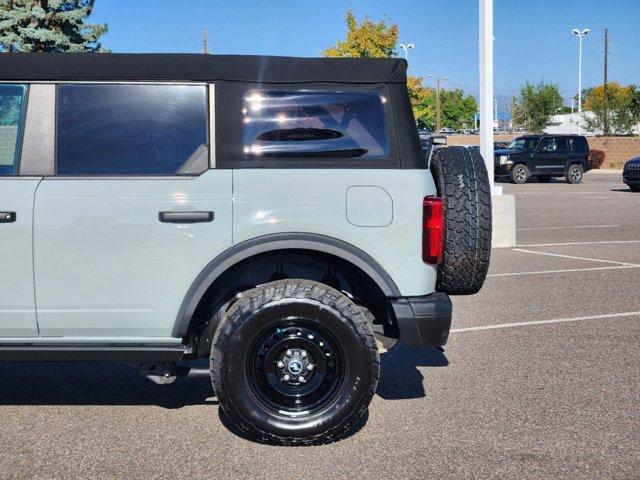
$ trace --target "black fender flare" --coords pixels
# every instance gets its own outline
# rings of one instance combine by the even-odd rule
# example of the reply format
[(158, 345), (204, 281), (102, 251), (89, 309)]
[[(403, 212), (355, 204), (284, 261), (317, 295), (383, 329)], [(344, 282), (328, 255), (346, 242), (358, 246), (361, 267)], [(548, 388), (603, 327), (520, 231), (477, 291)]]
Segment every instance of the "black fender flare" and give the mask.
[(335, 238), (317, 234), (303, 233), (280, 233), (261, 236), (240, 243), (231, 247), (212, 260), (200, 273), (190, 286), (183, 300), (174, 324), (172, 336), (176, 338), (181, 338), (187, 335), (192, 316), (207, 290), (219, 276), (227, 270), (243, 260), (262, 253), (280, 250), (296, 249), (327, 253), (341, 258), (359, 268), (373, 280), (387, 297), (396, 298), (401, 296), (399, 289), (387, 272), (369, 255), (355, 246)]

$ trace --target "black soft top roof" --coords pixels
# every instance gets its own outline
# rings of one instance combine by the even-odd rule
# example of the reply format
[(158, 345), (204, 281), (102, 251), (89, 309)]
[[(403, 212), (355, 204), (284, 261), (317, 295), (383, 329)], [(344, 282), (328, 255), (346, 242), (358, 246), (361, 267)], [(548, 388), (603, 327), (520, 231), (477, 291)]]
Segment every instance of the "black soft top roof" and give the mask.
[(160, 81), (213, 81), (220, 80), (259, 83), (290, 83), (313, 82), (363, 83), (406, 83), (406, 65), (405, 59), (349, 59), (284, 57), (188, 54), (120, 54), (98, 53), (0, 53), (0, 81), (115, 81), (119, 80)]

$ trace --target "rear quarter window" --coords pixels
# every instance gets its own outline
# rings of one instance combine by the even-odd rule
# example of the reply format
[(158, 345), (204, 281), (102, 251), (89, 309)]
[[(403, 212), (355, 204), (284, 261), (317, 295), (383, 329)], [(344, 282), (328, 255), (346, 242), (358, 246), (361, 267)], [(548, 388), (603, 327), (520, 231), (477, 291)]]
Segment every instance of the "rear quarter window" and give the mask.
[(377, 160), (389, 156), (389, 137), (383, 104), (386, 100), (378, 93), (367, 91), (340, 91), (294, 90), (283, 91), (254, 89), (246, 92), (243, 101), (243, 151), (248, 159), (273, 158), (324, 158)]
[(574, 151), (585, 152), (589, 150), (587, 140), (583, 137), (576, 137), (571, 139), (572, 150)]

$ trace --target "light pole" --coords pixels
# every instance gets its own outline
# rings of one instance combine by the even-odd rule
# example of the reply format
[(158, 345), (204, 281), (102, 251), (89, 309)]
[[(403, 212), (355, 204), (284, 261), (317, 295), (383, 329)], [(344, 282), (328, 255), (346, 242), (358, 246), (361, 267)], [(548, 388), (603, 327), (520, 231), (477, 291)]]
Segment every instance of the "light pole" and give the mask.
[(492, 110), (494, 97), (493, 80), (494, 76), (493, 47), (494, 36), (493, 31), (493, 0), (479, 0), (479, 76), (480, 80), (479, 97), (480, 125), (480, 151), (486, 166), (491, 188), (492, 195), (502, 195), (501, 187), (494, 187), (494, 154), (493, 139), (494, 135), (492, 122), (488, 121), (492, 116)]
[(408, 51), (411, 49), (415, 48), (415, 45), (412, 43), (408, 43), (410, 44), (402, 44), (398, 45), (403, 49), (405, 54), (405, 58), (407, 61), (408, 63)]
[(579, 55), (578, 78), (578, 115), (579, 115), (577, 123), (578, 123), (578, 134), (581, 134), (582, 104), (581, 98), (582, 88), (582, 43), (583, 37), (585, 37), (589, 34), (590, 30), (589, 29), (585, 29), (581, 31), (577, 29), (573, 29), (572, 34), (578, 37), (579, 41)]

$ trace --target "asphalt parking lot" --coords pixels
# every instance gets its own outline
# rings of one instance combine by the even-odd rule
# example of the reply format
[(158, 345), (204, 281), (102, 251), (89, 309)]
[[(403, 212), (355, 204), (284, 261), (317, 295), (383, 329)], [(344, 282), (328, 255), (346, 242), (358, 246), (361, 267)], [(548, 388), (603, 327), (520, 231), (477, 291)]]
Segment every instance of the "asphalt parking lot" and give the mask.
[(319, 447), (283, 448), (250, 443), (230, 431), (220, 420), (208, 381), (182, 379), (167, 387), (154, 386), (125, 366), (107, 364), (57, 365), (0, 364), (0, 478), (190, 478), (194, 477), (299, 479), (329, 478), (640, 478), (640, 195), (628, 192), (618, 173), (586, 173), (583, 185), (570, 185), (557, 181), (548, 184), (504, 185), (505, 192), (517, 195), (518, 248), (494, 251), (489, 279), (479, 295), (455, 298), (454, 330), (444, 352), (398, 347), (382, 355), (382, 377), (367, 418), (357, 433), (339, 442)]

